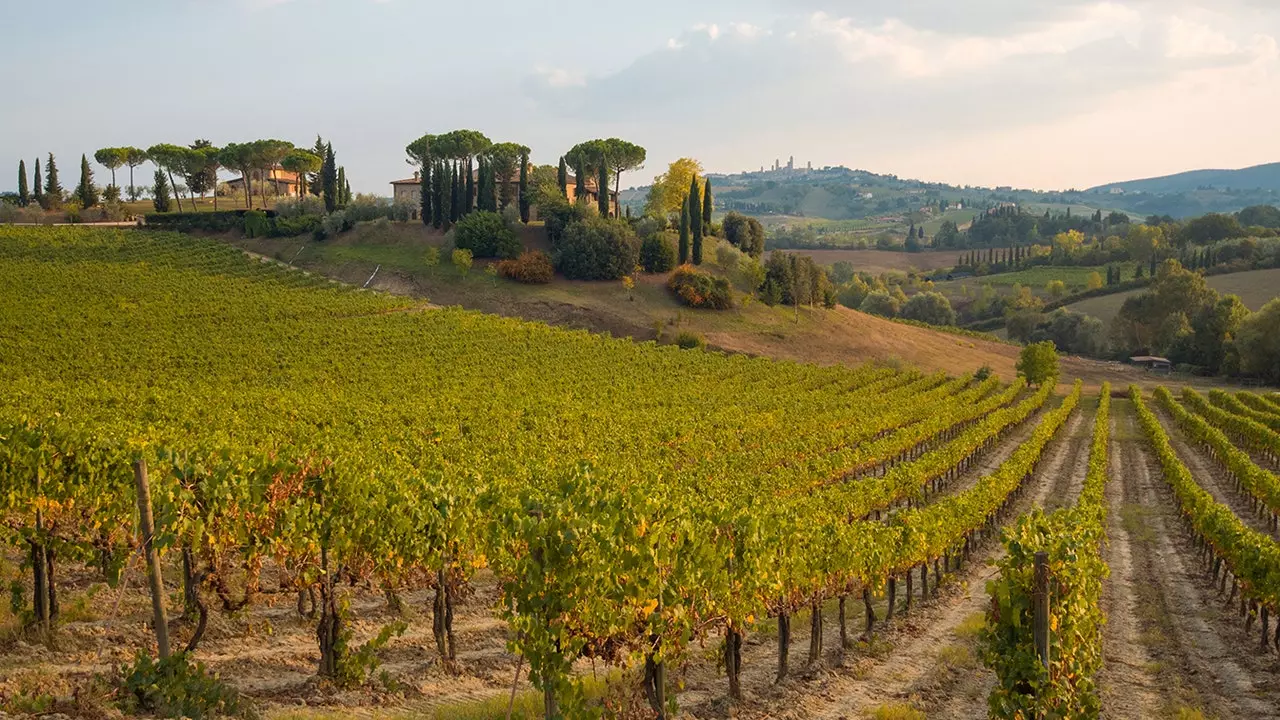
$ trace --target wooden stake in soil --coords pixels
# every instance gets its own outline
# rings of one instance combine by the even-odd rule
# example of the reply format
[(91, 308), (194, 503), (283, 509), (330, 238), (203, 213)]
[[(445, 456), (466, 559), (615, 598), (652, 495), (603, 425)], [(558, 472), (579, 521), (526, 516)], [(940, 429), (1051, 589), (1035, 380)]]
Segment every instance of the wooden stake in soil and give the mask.
[(142, 541), (147, 562), (153, 613), (153, 622), (157, 639), (159, 658), (164, 659), (170, 655), (160, 562), (154, 544), (154, 527), (147, 469), (145, 460), (139, 459), (134, 464), (137, 498), (140, 520)]
[(1040, 551), (1035, 554), (1034, 561), (1034, 578), (1033, 601), (1034, 616), (1033, 621), (1033, 634), (1038, 657), (1045, 668), (1049, 670), (1049, 634), (1048, 581), (1048, 552)]

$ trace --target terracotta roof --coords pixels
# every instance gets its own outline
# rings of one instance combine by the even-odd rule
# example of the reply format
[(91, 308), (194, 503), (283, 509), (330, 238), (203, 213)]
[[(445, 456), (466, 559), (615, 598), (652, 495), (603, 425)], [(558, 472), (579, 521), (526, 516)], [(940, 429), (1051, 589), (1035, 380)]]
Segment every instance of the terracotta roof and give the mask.
[(389, 184), (396, 185), (419, 185), (421, 182), (420, 178), (409, 178), (405, 179), (393, 181)]

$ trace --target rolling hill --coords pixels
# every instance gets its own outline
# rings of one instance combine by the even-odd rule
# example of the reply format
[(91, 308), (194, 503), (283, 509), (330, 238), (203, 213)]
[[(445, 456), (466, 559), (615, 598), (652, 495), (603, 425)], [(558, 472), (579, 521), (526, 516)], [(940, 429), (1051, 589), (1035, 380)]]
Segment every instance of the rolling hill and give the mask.
[(1157, 194), (1186, 193), (1210, 189), (1267, 190), (1280, 192), (1280, 163), (1271, 163), (1233, 170), (1221, 169), (1205, 169), (1188, 171), (1164, 176), (1113, 183), (1090, 188), (1090, 192), (1107, 192), (1118, 188), (1126, 193), (1144, 193)]

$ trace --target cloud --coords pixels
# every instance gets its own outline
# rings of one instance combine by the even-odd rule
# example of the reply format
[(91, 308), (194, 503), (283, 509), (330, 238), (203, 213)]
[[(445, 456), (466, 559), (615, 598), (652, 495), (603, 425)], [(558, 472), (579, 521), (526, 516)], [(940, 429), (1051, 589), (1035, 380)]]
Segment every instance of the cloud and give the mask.
[[(1098, 105), (1200, 72), (1218, 72), (1274, 58), (1280, 23), (1243, 23), (1227, 14), (1175, 2), (1158, 6), (1143, 2), (1030, 2), (1021, 10), (996, 33), (987, 28), (970, 32), (894, 17), (865, 20), (870, 3), (860, 3), (860, 14), (838, 15), (835, 1), (801, 15), (784, 16), (766, 28), (733, 23), (699, 24), (616, 72), (600, 77), (586, 77), (574, 87), (555, 87), (537, 79), (525, 85), (534, 104), (544, 112), (600, 124), (627, 123), (637, 128), (659, 126), (677, 154), (698, 152), (710, 167), (720, 160), (712, 152), (740, 158), (744, 147), (800, 147), (816, 160), (856, 162), (859, 154), (885, 154), (891, 148), (946, 148), (978, 139), (987, 144), (1000, 133), (1056, 123), (1090, 112)], [(947, 4), (924, 2), (942, 14)], [(996, 8), (1023, 4), (992, 0)], [(1159, 111), (1149, 110), (1150, 122), (1158, 122)], [(1142, 129), (1117, 127), (1116, 134)], [(759, 155), (772, 160), (774, 149)]]

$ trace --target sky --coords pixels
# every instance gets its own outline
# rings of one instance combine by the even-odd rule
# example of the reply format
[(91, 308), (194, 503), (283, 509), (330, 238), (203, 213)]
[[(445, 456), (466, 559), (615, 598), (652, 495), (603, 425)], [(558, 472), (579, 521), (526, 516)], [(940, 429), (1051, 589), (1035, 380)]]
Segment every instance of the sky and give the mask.
[[(101, 147), (210, 139), (217, 145), (271, 137), (310, 147), (318, 134), (331, 141), (355, 191), (390, 195), (389, 181), (412, 175), (403, 147), (422, 134), (469, 128), (532, 147), (534, 162), (550, 164), (581, 139), (619, 136), (648, 148), (646, 167), (623, 177), (623, 186), (644, 185), (676, 157), (695, 157), (710, 172), (753, 170), (793, 156), (797, 164), (838, 165), (955, 184), (1066, 189), (1206, 167), (1231, 168), (1280, 161), (1280, 0), (594, 0), (130, 0), (126, 2), (0, 0), (0, 43), (10, 60), (0, 111), (0, 169), (0, 189), (15, 188), (17, 160), (56, 154), (65, 187), (77, 182), (79, 156)], [(100, 185), (110, 175), (95, 166)]]

